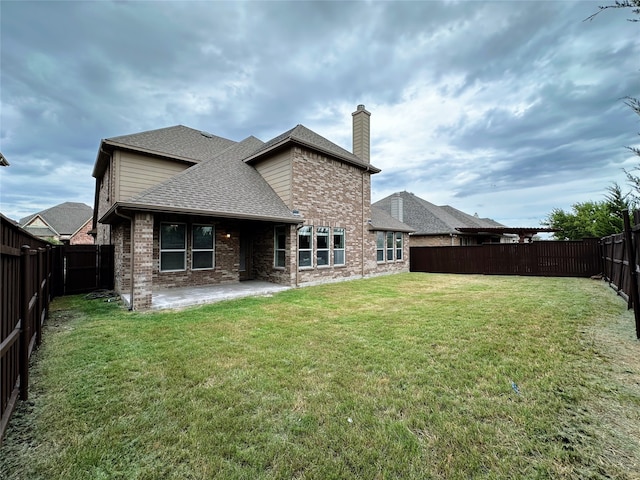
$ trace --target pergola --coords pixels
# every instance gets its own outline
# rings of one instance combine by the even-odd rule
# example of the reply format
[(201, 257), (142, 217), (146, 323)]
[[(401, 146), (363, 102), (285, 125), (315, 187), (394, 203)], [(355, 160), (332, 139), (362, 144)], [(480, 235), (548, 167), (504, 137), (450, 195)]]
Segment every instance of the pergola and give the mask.
[(527, 227), (462, 227), (457, 229), (457, 230), (464, 233), (487, 234), (501, 235), (504, 234), (517, 234), (519, 237), (519, 243), (527, 243), (531, 242), (534, 235), (543, 232), (547, 232), (552, 233), (560, 230), (551, 228)]

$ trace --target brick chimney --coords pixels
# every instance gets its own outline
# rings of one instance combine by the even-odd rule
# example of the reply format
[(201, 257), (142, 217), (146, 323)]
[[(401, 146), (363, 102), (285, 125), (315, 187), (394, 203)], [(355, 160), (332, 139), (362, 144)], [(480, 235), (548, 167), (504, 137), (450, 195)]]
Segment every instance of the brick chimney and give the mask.
[(353, 119), (353, 153), (363, 161), (369, 164), (370, 160), (370, 117), (371, 113), (366, 110), (364, 105), (357, 105), (357, 110), (352, 113)]

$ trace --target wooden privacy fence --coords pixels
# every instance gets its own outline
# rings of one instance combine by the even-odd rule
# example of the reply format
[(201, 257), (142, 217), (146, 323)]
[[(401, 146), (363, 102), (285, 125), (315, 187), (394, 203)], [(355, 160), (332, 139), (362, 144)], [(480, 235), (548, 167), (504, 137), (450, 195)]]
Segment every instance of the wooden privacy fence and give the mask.
[(53, 268), (54, 276), (53, 280), (54, 296), (70, 295), (89, 292), (99, 289), (113, 289), (114, 283), (114, 245), (65, 245), (56, 247), (53, 259)]
[(602, 273), (603, 267), (599, 239), (586, 239), (581, 241), (541, 241), (529, 243), (499, 244), (490, 244), (471, 246), (425, 247), (410, 247), (410, 270), (416, 272), (479, 274), (549, 276), (564, 276), (587, 277)]
[(635, 210), (634, 215), (634, 225), (632, 228), (628, 212), (623, 211), (625, 232), (602, 238), (603, 251), (604, 277), (617, 292), (627, 300), (629, 308), (634, 308), (634, 313), (637, 339), (640, 339), (640, 291), (638, 285), (638, 274), (640, 270), (638, 263), (640, 256), (640, 210)]
[(15, 408), (18, 397), (25, 401), (28, 397), (29, 375), (29, 359), (34, 347), (41, 343), (42, 335), (42, 325), (48, 314), (51, 292), (52, 264), (52, 248), (49, 244), (30, 235), (0, 214), (0, 234), (2, 241), (0, 245), (0, 291), (1, 295), (0, 314), (0, 442), (3, 438), (10, 416)]

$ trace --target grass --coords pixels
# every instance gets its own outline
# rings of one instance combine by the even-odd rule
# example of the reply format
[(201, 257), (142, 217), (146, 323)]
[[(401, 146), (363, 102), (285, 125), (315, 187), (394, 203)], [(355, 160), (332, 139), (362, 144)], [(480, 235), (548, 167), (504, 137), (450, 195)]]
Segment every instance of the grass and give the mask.
[(32, 370), (30, 400), (19, 405), (0, 453), (0, 477), (10, 479), (114, 479), (199, 478), (262, 479), (289, 478), (639, 478), (640, 464), (640, 349), (626, 304), (603, 283), (580, 279), (405, 274), (287, 291), (268, 298), (250, 298), (179, 311), (131, 314), (116, 304), (76, 296), (56, 299)]

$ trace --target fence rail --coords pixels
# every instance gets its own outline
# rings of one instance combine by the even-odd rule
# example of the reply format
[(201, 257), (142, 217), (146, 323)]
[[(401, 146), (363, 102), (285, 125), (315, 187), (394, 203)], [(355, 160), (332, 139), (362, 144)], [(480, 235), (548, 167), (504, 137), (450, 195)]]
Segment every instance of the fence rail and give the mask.
[(51, 297), (52, 259), (52, 248), (48, 243), (30, 235), (0, 213), (0, 290), (2, 302), (0, 304), (0, 443), (8, 425), (9, 419), (19, 398), (25, 401), (28, 397), (29, 375), (28, 367), (30, 355), (35, 347), (42, 342), (42, 325), (47, 316)]
[(433, 247), (410, 247), (410, 266), (412, 272), (480, 274), (551, 276), (566, 276), (589, 277), (603, 272), (603, 267), (600, 249), (600, 241), (596, 239), (586, 239), (582, 241), (563, 242), (559, 241), (547, 241), (524, 244), (490, 244), (471, 246)]
[(602, 238), (603, 250), (604, 276), (609, 283), (628, 303), (628, 308), (634, 308), (634, 313), (637, 339), (640, 339), (640, 292), (638, 284), (638, 275), (640, 271), (639, 261), (640, 257), (640, 210), (635, 210), (634, 215), (634, 226), (632, 228), (628, 212), (623, 211), (625, 229), (623, 233)]

